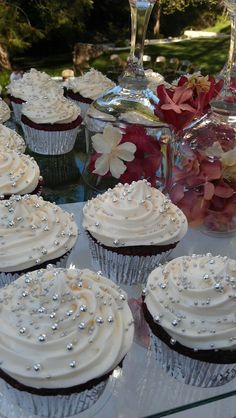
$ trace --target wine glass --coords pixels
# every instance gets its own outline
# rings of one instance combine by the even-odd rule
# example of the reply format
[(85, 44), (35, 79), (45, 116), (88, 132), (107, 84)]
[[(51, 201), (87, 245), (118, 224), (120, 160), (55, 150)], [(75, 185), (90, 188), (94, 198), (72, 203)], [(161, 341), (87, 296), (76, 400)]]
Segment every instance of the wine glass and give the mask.
[(227, 62), (225, 66), (220, 74), (220, 78), (223, 78), (224, 82), (223, 88), (217, 98), (213, 100), (212, 104), (212, 108), (216, 113), (223, 114), (227, 117), (231, 118), (231, 117), (236, 115), (236, 0), (221, 0), (227, 9), (230, 17), (231, 27), (231, 34), (230, 43)]
[[(171, 174), (171, 153), (170, 149), (171, 131), (168, 125), (160, 121), (154, 112), (154, 106), (158, 101), (157, 96), (147, 87), (148, 83), (145, 74), (143, 64), (144, 41), (149, 20), (153, 7), (157, 0), (129, 0), (131, 19), (131, 43), (130, 52), (124, 72), (119, 79), (119, 84), (112, 89), (107, 91), (90, 105), (85, 118), (87, 143), (89, 150), (89, 158), (83, 175), (86, 182), (93, 185), (95, 190), (102, 189), (113, 186), (116, 181), (123, 182), (129, 182), (143, 178), (149, 179), (150, 183), (164, 191)], [(116, 157), (116, 165), (120, 165), (120, 173), (113, 174), (112, 166)], [(103, 146), (104, 154), (99, 143), (103, 144), (109, 142), (106, 149)], [(124, 147), (129, 148), (129, 154), (120, 151)], [(101, 170), (99, 163), (104, 163)], [(133, 146), (127, 145), (132, 142)]]

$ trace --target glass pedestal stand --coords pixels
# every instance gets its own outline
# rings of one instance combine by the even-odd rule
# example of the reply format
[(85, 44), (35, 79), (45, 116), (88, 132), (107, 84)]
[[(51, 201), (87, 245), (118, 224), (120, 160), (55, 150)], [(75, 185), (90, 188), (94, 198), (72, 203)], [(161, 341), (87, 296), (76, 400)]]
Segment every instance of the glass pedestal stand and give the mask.
[(150, 181), (153, 186), (165, 190), (171, 174), (171, 167), (172, 161), (170, 144), (171, 140), (171, 132), (168, 126), (160, 121), (154, 113), (154, 104), (158, 102), (157, 96), (148, 88), (143, 65), (143, 56), (144, 42), (148, 23), (155, 0), (129, 0), (131, 15), (131, 44), (130, 53), (127, 63), (127, 67), (119, 80), (119, 85), (105, 93), (91, 104), (85, 119), (87, 144), (89, 151), (89, 156), (83, 176), (85, 181), (95, 191), (103, 191), (107, 188), (113, 186), (118, 182), (127, 183), (144, 178)]

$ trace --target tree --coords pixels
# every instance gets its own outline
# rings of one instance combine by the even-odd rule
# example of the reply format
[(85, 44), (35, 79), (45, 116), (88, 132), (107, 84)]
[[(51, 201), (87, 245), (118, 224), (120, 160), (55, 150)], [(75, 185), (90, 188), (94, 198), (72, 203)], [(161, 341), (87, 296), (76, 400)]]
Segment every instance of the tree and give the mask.
[(44, 39), (50, 40), (53, 36), (53, 33), (56, 32), (61, 35), (61, 40), (72, 44), (79, 33), (84, 30), (85, 15), (89, 11), (93, 4), (93, 0), (75, 0), (72, 2), (68, 0), (28, 0), (27, 2), (24, 0), (0, 0), (0, 67), (10, 69), (11, 65), (10, 62), (12, 57), (18, 52), (29, 48), (35, 40)]
[(207, 9), (211, 9), (211, 8), (219, 5), (219, 4), (218, 0), (159, 0), (156, 5), (155, 9), (154, 10), (154, 26), (153, 31), (155, 35), (159, 34), (160, 32), (161, 20), (161, 16), (165, 14), (167, 15), (169, 14), (173, 14), (177, 12), (184, 12), (187, 8), (192, 7), (198, 9), (202, 6), (206, 8)]

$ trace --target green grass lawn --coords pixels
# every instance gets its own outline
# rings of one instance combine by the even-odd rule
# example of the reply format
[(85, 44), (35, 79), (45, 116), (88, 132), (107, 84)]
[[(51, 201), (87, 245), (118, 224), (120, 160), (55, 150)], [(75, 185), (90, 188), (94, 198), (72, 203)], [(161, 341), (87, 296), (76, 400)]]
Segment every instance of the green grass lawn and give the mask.
[[(227, 60), (229, 44), (229, 36), (222, 38), (203, 38), (188, 40), (184, 40), (180, 42), (172, 42), (165, 44), (146, 45), (144, 52), (152, 57), (152, 68), (167, 77), (169, 73), (168, 62), (169, 58), (178, 58), (180, 61), (187, 60), (194, 64), (195, 68), (201, 70), (203, 74), (209, 74), (216, 75), (222, 68)], [(47, 56), (39, 58), (31, 57), (22, 57), (18, 59), (19, 66), (28, 69), (32, 67), (48, 72), (51, 75), (61, 75), (61, 71), (65, 68), (73, 68), (72, 54), (64, 54), (55, 56)], [(110, 51), (109, 53), (105, 53), (95, 60), (91, 61), (90, 65), (103, 72), (112, 78), (112, 72), (114, 72), (114, 79), (118, 75), (116, 66), (110, 61), (110, 55), (114, 53), (118, 54), (125, 61), (128, 55), (128, 50), (119, 52), (115, 51)], [(9, 71), (2, 71), (0, 74), (0, 85), (4, 88), (9, 82)], [(155, 64), (156, 57), (161, 55), (167, 58), (167, 65), (163, 68)], [(3, 93), (6, 91), (3, 88)]]

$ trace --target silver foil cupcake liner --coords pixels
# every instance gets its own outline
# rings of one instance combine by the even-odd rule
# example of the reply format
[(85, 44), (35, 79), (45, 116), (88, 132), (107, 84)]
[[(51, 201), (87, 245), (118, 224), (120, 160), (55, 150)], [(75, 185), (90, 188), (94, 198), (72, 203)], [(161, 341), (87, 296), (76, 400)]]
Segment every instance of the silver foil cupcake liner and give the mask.
[(142, 283), (146, 283), (148, 276), (160, 263), (164, 263), (167, 259), (172, 250), (155, 255), (147, 256), (136, 256), (124, 255), (108, 250), (96, 243), (93, 239), (89, 237), (89, 245), (92, 257), (92, 260), (94, 268), (101, 271), (103, 275), (111, 279), (118, 284), (131, 285)]
[(155, 354), (155, 357), (158, 363), (167, 374), (173, 377), (180, 382), (189, 385), (200, 387), (205, 387), (207, 388), (220, 386), (226, 384), (236, 377), (236, 364), (219, 364), (202, 361), (188, 357), (173, 350), (169, 347), (159, 338), (152, 334), (151, 337), (151, 348)]
[(47, 131), (39, 130), (32, 128), (25, 124), (21, 122), (22, 128), (24, 133), (25, 141), (30, 150), (36, 153), (46, 155), (59, 155), (64, 154), (70, 152), (73, 148), (75, 143), (79, 128), (79, 126), (70, 130), (60, 131)]
[(21, 118), (22, 108), (22, 104), (20, 103), (16, 103), (12, 101), (11, 103), (15, 119), (15, 120), (19, 125), (21, 122)]
[[(6, 272), (0, 272), (0, 288), (11, 283), (17, 279), (19, 277), (24, 274), (25, 274), (25, 270), (24, 269), (24, 273), (19, 272), (15, 273), (14, 272), (10, 273)], [(50, 264), (58, 268), (66, 268), (68, 258), (71, 252), (72, 251), (68, 251), (65, 255), (60, 258), (56, 263), (53, 263), (53, 259), (52, 261), (49, 260), (47, 264)], [(38, 269), (40, 269), (40, 266), (35, 266), (35, 270)]]
[(17, 406), (26, 411), (27, 416), (31, 414), (38, 416), (41, 418), (62, 418), (74, 416), (84, 411), (92, 406), (97, 401), (104, 391), (107, 383), (105, 380), (96, 385), (92, 389), (87, 389), (79, 393), (74, 393), (67, 395), (63, 395), (43, 396), (32, 394), (28, 392), (18, 390), (7, 383), (2, 379), (0, 379), (0, 392), (9, 403), (12, 403)]

